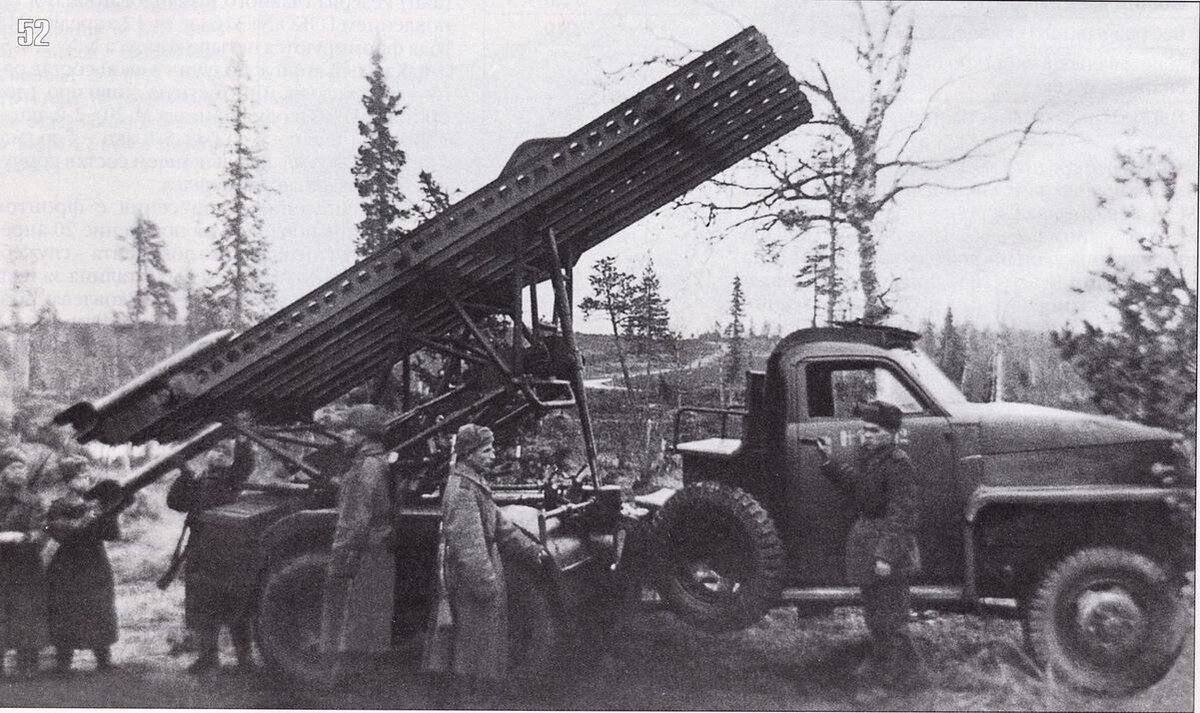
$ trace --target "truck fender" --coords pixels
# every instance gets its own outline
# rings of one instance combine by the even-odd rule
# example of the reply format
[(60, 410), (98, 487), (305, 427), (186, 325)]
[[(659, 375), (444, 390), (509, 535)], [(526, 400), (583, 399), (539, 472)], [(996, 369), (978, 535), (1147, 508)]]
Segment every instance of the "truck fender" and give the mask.
[(259, 544), (256, 555), (256, 570), (263, 573), (274, 559), (299, 551), (327, 548), (330, 544), (337, 519), (337, 510), (335, 509), (301, 510), (278, 520), (265, 530)]
[[(612, 534), (588, 535), (563, 526), (561, 518), (553, 517), (547, 521), (547, 539), (542, 544), (551, 557), (553, 564), (545, 569), (553, 602), (563, 611), (573, 609), (587, 598), (595, 577), (606, 573), (613, 545)], [(502, 508), (503, 513), (518, 528), (535, 541), (540, 541), (537, 509), (529, 506), (511, 505)]]
[(1000, 505), (1068, 505), (1162, 503), (1170, 507), (1179, 493), (1178, 489), (1122, 485), (1091, 484), (1075, 486), (980, 486), (975, 489), (968, 500), (965, 516), (964, 541), (964, 596), (971, 601), (978, 601), (978, 570), (977, 556), (979, 515), (989, 508)]
[(655, 514), (661, 509), (668, 499), (676, 493), (678, 489), (674, 488), (664, 487), (656, 491), (647, 494), (634, 497), (633, 501), (635, 505), (648, 511), (648, 517), (652, 519)]

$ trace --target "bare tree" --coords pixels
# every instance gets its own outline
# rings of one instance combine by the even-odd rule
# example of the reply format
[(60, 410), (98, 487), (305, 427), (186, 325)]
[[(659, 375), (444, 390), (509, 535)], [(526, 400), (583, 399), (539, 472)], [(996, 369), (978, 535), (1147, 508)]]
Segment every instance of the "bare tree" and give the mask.
[[(901, 6), (892, 2), (868, 7), (881, 9), (881, 17), (873, 18), (866, 5), (856, 2), (861, 32), (856, 48), (856, 60), (868, 91), (865, 115), (853, 116), (841, 98), (843, 90), (834, 87), (822, 62), (815, 62), (811, 75), (798, 81), (813, 101), (817, 116), (811, 124), (824, 130), (816, 151), (794, 142), (779, 143), (749, 158), (753, 171), (733, 178), (719, 177), (709, 182), (710, 188), (679, 199), (675, 205), (698, 210), (707, 227), (728, 219), (727, 229), (750, 224), (763, 233), (768, 257), (777, 256), (780, 248), (820, 226), (845, 225), (855, 234), (865, 322), (878, 322), (889, 314), (888, 287), (882, 286), (877, 266), (878, 235), (875, 223), (880, 213), (903, 193), (920, 189), (969, 190), (1009, 181), (1015, 159), (1032, 136), (1044, 133), (1040, 116), (1036, 115), (1022, 126), (983, 137), (961, 151), (937, 157), (914, 157), (913, 144), (929, 125), (935, 91), (915, 125), (885, 134), (890, 112), (905, 86), (914, 42), (913, 21), (901, 16)], [(949, 169), (973, 167), (971, 179), (954, 180)], [(785, 239), (774, 238), (772, 230), (781, 226), (788, 229)], [(812, 136), (800, 134), (802, 141)]]

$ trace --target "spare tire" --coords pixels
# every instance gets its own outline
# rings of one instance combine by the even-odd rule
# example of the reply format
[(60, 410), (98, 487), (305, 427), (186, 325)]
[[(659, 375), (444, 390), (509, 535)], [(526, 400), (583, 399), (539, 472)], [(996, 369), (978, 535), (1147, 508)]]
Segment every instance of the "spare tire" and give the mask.
[(772, 519), (755, 498), (741, 489), (714, 482), (700, 482), (685, 487), (670, 498), (659, 512), (654, 522), (655, 578), (660, 594), (676, 614), (693, 625), (708, 631), (728, 631), (744, 628), (759, 620), (780, 598), (785, 561), (783, 545)]

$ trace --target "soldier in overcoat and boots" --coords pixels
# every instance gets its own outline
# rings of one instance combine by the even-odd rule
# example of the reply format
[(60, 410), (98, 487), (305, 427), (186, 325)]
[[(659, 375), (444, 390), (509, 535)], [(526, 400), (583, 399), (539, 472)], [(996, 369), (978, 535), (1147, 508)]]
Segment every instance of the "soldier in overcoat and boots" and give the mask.
[(856, 516), (847, 538), (845, 567), (848, 583), (861, 588), (865, 620), (871, 637), (871, 653), (855, 673), (860, 682), (877, 682), (889, 687), (908, 687), (918, 684), (924, 676), (919, 657), (907, 633), (910, 612), (908, 579), (920, 570), (920, 556), (916, 540), (919, 511), (919, 485), (909, 456), (896, 444), (902, 418), (899, 407), (882, 401), (872, 401), (859, 407), (858, 414), (863, 421), (864, 443), (857, 449), (851, 466), (830, 460), (831, 447), (823, 441), (818, 446), (825, 458), (821, 471), (846, 497)]
[(46, 641), (46, 594), (44, 572), (41, 554), (45, 541), (45, 508), (37, 495), (28, 486), (28, 471), (21, 452), (10, 448), (0, 452), (0, 671), (8, 650), (16, 650), (16, 671), (19, 676), (31, 677), (37, 673), (39, 651)]
[(320, 649), (333, 662), (331, 683), (336, 683), (353, 673), (357, 659), (388, 651), (391, 644), (396, 568), (393, 538), (392, 484), (388, 472), (388, 452), (380, 442), (390, 412), (378, 406), (362, 403), (352, 407), (334, 419), (333, 425), (341, 427), (345, 446), (349, 448), (350, 465), (338, 487), (338, 514), (324, 591)]
[(239, 670), (253, 671), (251, 612), (247, 603), (227, 586), (215, 581), (215, 568), (220, 566), (204, 561), (209, 551), (206, 547), (204, 528), (198, 516), (204, 510), (236, 501), (246, 481), (254, 470), (254, 454), (249, 440), (239, 435), (231, 447), (229, 440), (221, 441), (209, 451), (205, 470), (197, 476), (185, 462), (179, 464), (180, 474), (172, 484), (167, 496), (167, 507), (188, 514), (185, 526), (190, 530), (186, 547), (181, 555), (184, 562), (185, 604), (185, 623), (194, 634), (199, 652), (197, 659), (187, 669), (189, 673), (202, 673), (219, 668), (218, 632), (224, 623), (229, 629), (234, 644)]
[(458, 694), (488, 699), (498, 693), (507, 679), (508, 631), (504, 558), (516, 558), (532, 566), (542, 565), (548, 556), (540, 544), (513, 525), (498, 509), (487, 479), (495, 459), (494, 438), (491, 429), (469, 423), (458, 430), (455, 442), (456, 459), (443, 489), (443, 511), (439, 600), (423, 664), (427, 671), (447, 673), (458, 677)]
[(93, 494), (94, 480), (85, 459), (73, 455), (62, 460), (58, 468), (68, 487), (68, 493), (52, 502), (47, 517), (47, 531), (59, 544), (47, 568), (47, 584), (49, 596), (49, 639), (56, 652), (56, 673), (69, 672), (76, 649), (92, 649), (98, 671), (112, 669), (110, 647), (118, 637), (113, 573), (104, 542), (118, 540), (120, 536), (116, 508), (108, 507)]

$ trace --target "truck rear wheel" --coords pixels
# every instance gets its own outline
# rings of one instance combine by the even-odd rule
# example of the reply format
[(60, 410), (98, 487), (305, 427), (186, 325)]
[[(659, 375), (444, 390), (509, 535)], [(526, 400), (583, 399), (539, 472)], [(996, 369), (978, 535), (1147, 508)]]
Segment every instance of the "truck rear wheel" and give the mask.
[(317, 688), (330, 684), (330, 666), (319, 650), (324, 585), (330, 554), (324, 551), (301, 553), (283, 561), (267, 573), (260, 599), (256, 632), (259, 651), (268, 667), (286, 682)]
[[(267, 573), (260, 599), (256, 633), (259, 650), (268, 667), (282, 682), (314, 689), (326, 688), (333, 683), (334, 668), (320, 650), (320, 640), (324, 586), (330, 555), (326, 550), (298, 554), (282, 561)], [(526, 568), (515, 562), (506, 572), (509, 607), (510, 665), (512, 675), (517, 679), (532, 680), (552, 668), (563, 640), (563, 619), (554, 601), (548, 580), (540, 570)]]
[(1084, 548), (1062, 559), (1042, 578), (1027, 603), (1025, 629), (1030, 649), (1038, 663), (1071, 686), (1103, 694), (1123, 694), (1140, 690), (1160, 680), (1176, 662), (1187, 635), (1187, 617), (1180, 592), (1167, 569), (1142, 554), (1115, 547)]
[(666, 502), (655, 519), (654, 534), (656, 580), (659, 592), (676, 614), (693, 625), (708, 631), (727, 631), (743, 628), (759, 620), (778, 600), (781, 593), (784, 564), (783, 545), (773, 521), (762, 506), (751, 495), (740, 489), (713, 482), (701, 482), (684, 487)]

